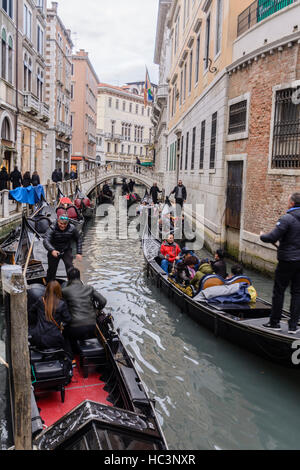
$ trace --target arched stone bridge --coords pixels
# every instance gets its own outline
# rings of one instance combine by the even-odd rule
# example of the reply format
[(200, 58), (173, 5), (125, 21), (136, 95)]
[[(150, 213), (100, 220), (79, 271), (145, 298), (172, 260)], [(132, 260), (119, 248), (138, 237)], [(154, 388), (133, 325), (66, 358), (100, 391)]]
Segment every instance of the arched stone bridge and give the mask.
[(163, 186), (163, 174), (155, 173), (152, 167), (144, 167), (139, 165), (123, 162), (113, 162), (92, 170), (88, 170), (80, 175), (80, 185), (82, 192), (89, 194), (98, 186), (106, 181), (116, 178), (121, 178), (132, 179), (136, 182), (144, 185), (150, 189), (154, 182), (157, 182), (158, 186)]

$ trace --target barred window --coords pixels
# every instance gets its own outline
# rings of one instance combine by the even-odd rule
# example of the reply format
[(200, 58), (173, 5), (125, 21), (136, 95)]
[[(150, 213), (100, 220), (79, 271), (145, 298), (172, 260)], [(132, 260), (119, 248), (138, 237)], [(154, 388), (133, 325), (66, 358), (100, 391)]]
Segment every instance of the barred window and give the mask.
[(276, 92), (273, 136), (272, 163), (272, 168), (276, 169), (289, 168), (289, 169), (300, 168), (300, 86), (297, 89), (293, 88), (281, 90)]
[(206, 126), (206, 122), (204, 119), (201, 124), (201, 132), (200, 151), (200, 157), (199, 168), (201, 171), (204, 167), (204, 162), (205, 144), (205, 136)]
[(191, 170), (194, 170), (195, 156), (195, 152), (196, 136), (196, 127), (193, 128), (192, 146), (191, 163)]
[(245, 100), (238, 103), (231, 105), (229, 109), (229, 127), (228, 134), (233, 134), (237, 133), (244, 132), (246, 131), (247, 121), (247, 100)]

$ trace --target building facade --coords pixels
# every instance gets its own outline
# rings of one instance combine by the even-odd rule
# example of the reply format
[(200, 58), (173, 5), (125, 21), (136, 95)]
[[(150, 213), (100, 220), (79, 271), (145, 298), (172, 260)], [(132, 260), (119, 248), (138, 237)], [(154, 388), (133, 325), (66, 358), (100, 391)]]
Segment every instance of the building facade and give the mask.
[(240, 259), (244, 262), (267, 271), (273, 271), (277, 255), (275, 247), (260, 242), (260, 231), (270, 231), (287, 209), (287, 201), (290, 194), (299, 190), (300, 182), (300, 2), (289, 1), (278, 4), (276, 12), (270, 3), (261, 13), (252, 6), (241, 13), (237, 20), (238, 35), (233, 46), (233, 62), (228, 69), (229, 80), (228, 95), (228, 118), (225, 159), (227, 178), (227, 198), (225, 228), (227, 250), (233, 254), (239, 252)]
[(16, 7), (18, 37), (18, 50), (16, 70), (18, 97), (17, 104), (17, 155), (15, 162), (23, 174), (27, 171), (32, 172), (37, 171), (41, 179), (44, 184), (48, 178), (47, 167), (46, 141), (50, 116), (49, 106), (45, 103), (45, 75), (46, 71), (45, 52), (46, 18), (46, 0), (25, 0), (17, 2)]
[(16, 139), (17, 127), (17, 80), (16, 71), (17, 15), (16, 8), (17, 4), (16, 0), (12, 0), (8, 2), (0, 2), (1, 37), (2, 37), (1, 57), (0, 90), (0, 126), (1, 138), (0, 165), (6, 167), (9, 173), (10, 172), (17, 157)]
[(99, 80), (95, 71), (91, 63), (87, 52), (81, 49), (80, 51), (72, 56), (72, 83), (71, 106), (71, 115), (73, 132), (72, 143), (71, 168), (79, 172), (95, 167), (96, 163), (97, 125), (97, 91)]
[(98, 87), (98, 114), (97, 123), (98, 135), (104, 147), (104, 157), (106, 162), (120, 161), (136, 162), (137, 157), (143, 162), (152, 162), (153, 158), (153, 126), (151, 122), (151, 106), (145, 106), (144, 101), (144, 96), (130, 91), (130, 84), (123, 87), (118, 87), (107, 84), (100, 83)]
[(73, 44), (71, 38), (71, 34), (70, 30), (66, 29), (58, 14), (58, 6), (57, 2), (52, 2), (52, 7), (47, 9), (46, 59), (46, 88), (45, 93), (46, 101), (50, 109), (50, 116), (48, 137), (47, 141), (48, 161), (48, 174), (51, 175), (54, 169), (61, 169), (63, 173), (70, 171), (71, 159), (71, 141), (72, 137), (71, 116), (71, 72), (72, 64), (71, 60)]

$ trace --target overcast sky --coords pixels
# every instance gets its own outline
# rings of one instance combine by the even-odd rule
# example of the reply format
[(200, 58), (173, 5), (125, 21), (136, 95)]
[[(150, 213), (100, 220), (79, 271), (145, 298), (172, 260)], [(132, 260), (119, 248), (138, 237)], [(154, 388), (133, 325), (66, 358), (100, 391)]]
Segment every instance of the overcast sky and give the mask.
[[(158, 76), (158, 67), (153, 64), (158, 6), (159, 0), (58, 0), (58, 14), (67, 29), (72, 29), (72, 37), (76, 50), (83, 49), (87, 50), (91, 61), (99, 78), (102, 82), (119, 85), (132, 81), (145, 81), (145, 65), (147, 65), (151, 81), (157, 84)], [(52, 0), (47, 0), (49, 8)]]

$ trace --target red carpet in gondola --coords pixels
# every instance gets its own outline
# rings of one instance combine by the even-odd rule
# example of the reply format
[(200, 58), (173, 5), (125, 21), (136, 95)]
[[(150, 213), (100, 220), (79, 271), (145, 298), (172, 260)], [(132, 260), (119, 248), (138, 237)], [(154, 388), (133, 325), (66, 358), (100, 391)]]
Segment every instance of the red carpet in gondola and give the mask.
[(91, 371), (89, 374), (88, 378), (84, 379), (78, 367), (73, 368), (73, 376), (72, 381), (65, 389), (65, 402), (61, 403), (61, 397), (60, 392), (39, 392), (36, 398), (41, 417), (47, 427), (49, 427), (70, 411), (86, 400), (94, 401), (112, 406), (112, 404), (107, 401), (108, 394), (104, 389), (105, 384), (101, 379), (99, 373)]

